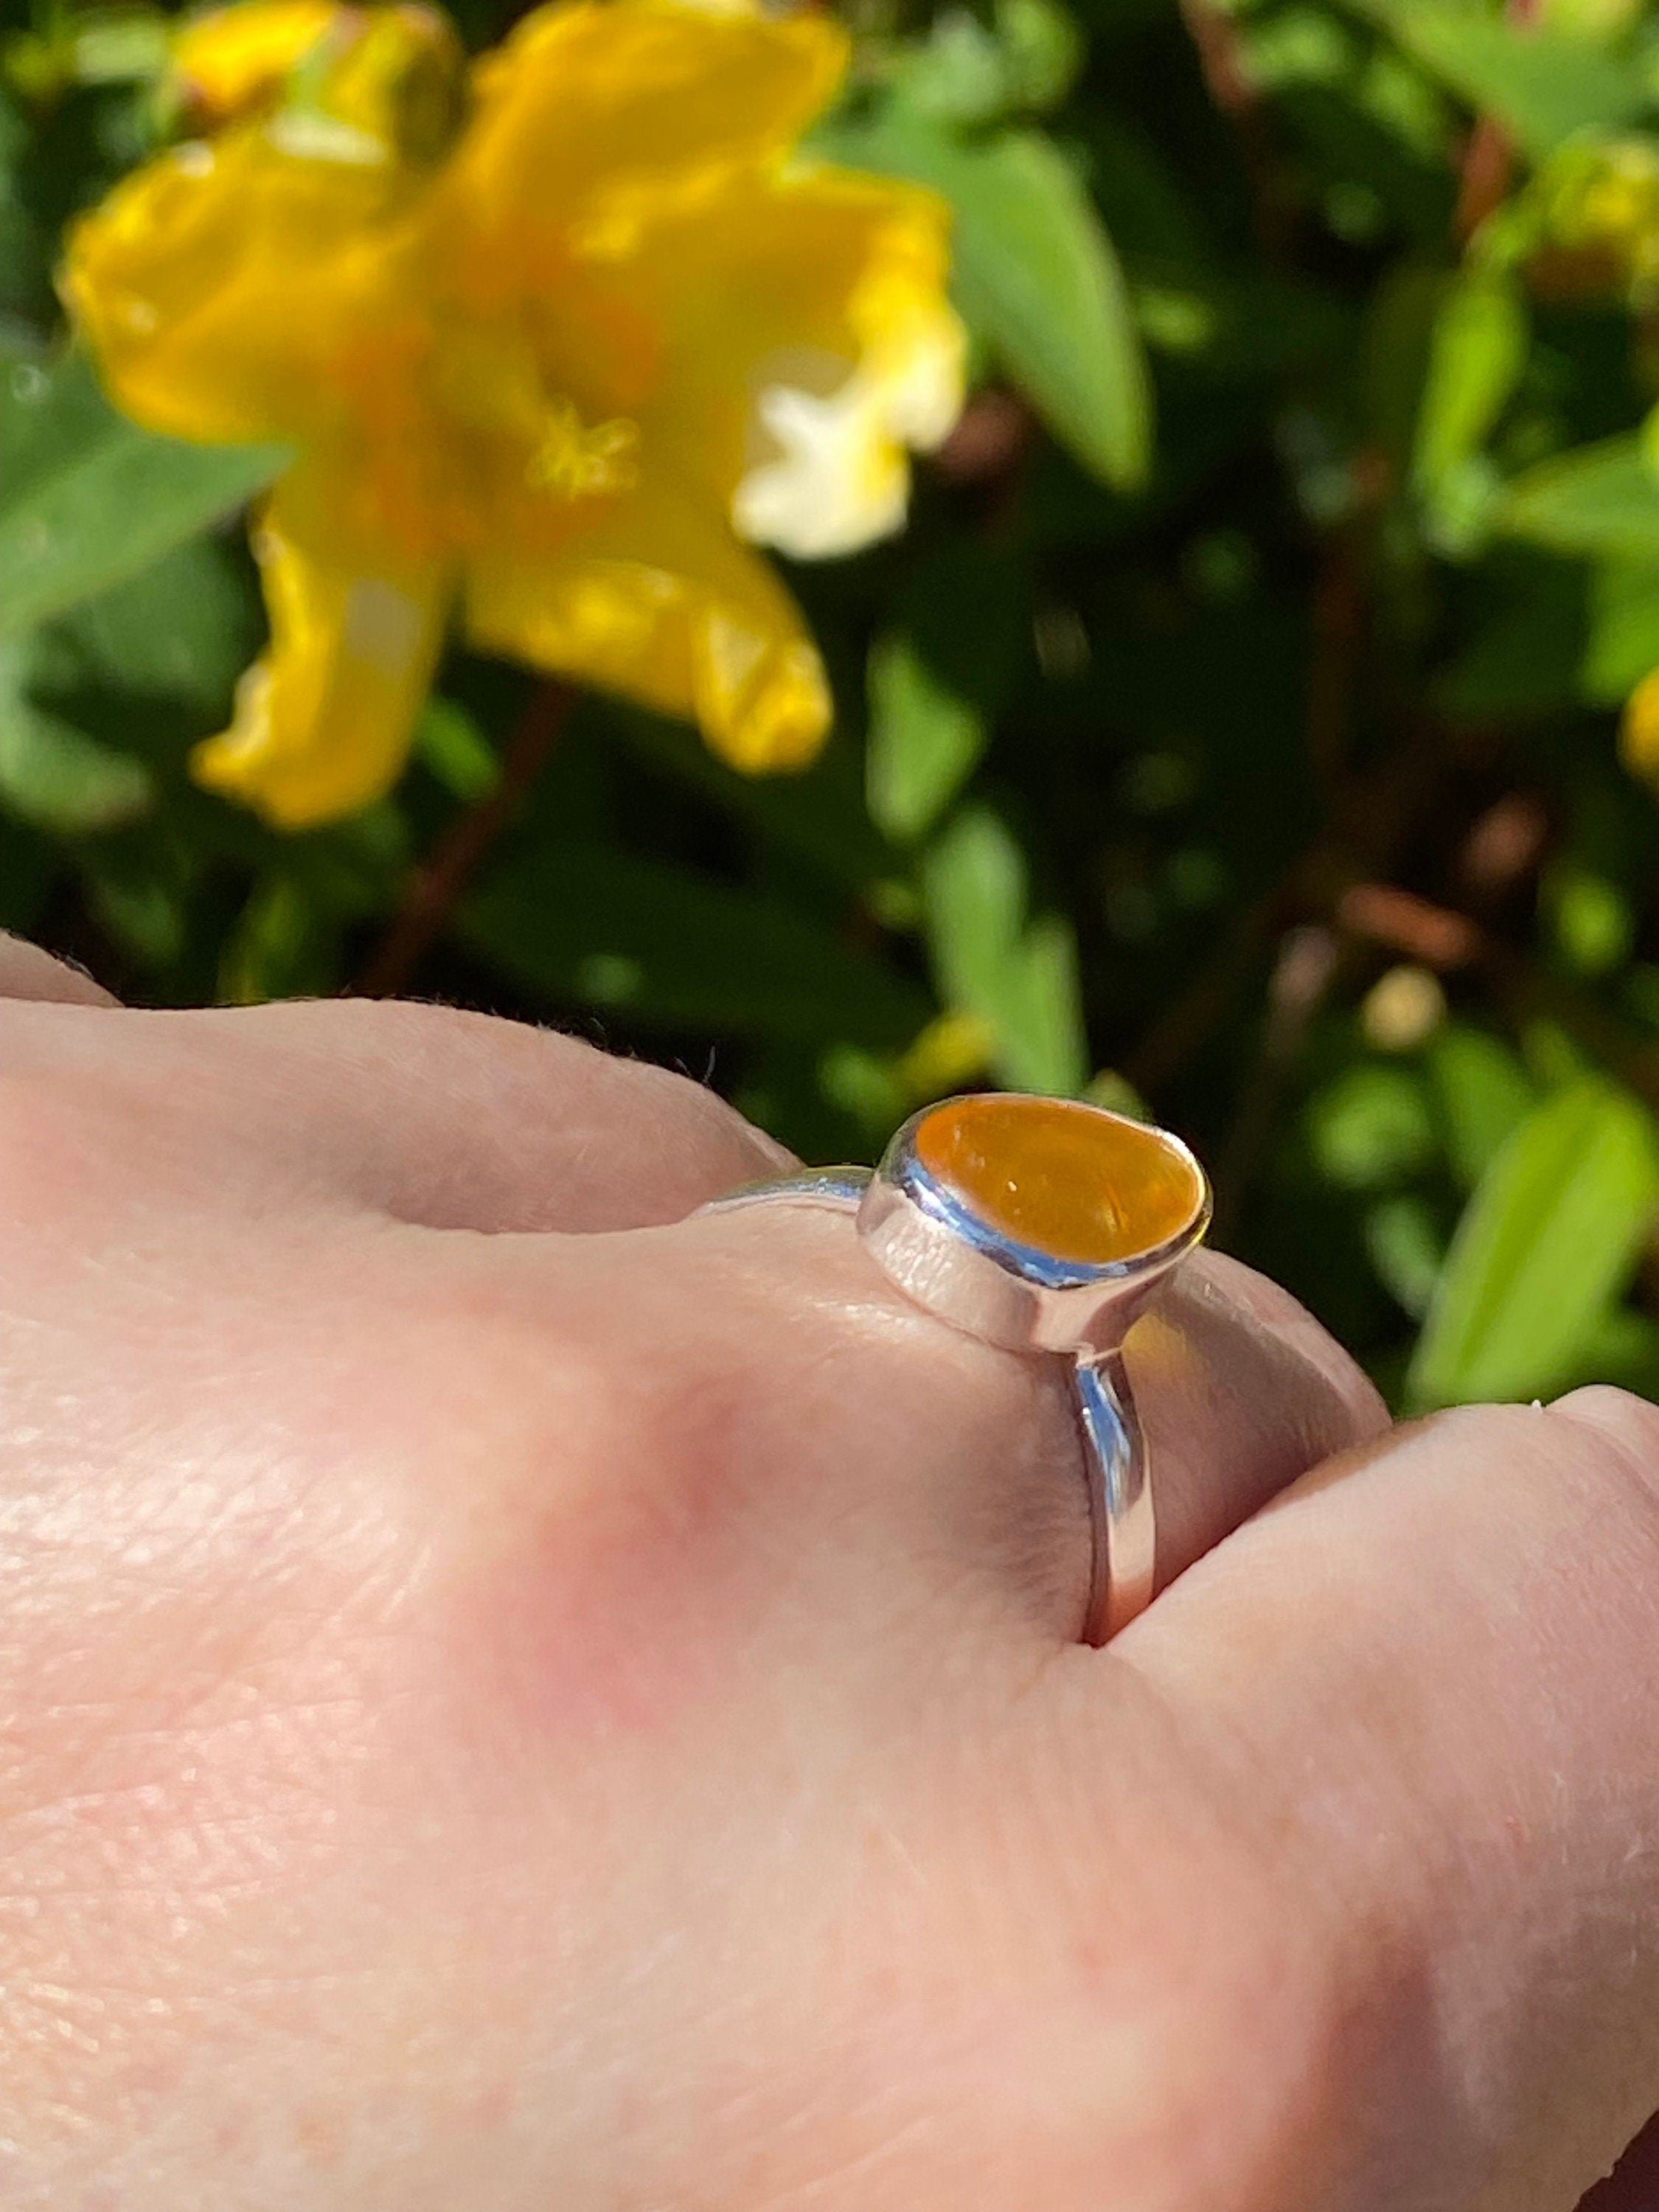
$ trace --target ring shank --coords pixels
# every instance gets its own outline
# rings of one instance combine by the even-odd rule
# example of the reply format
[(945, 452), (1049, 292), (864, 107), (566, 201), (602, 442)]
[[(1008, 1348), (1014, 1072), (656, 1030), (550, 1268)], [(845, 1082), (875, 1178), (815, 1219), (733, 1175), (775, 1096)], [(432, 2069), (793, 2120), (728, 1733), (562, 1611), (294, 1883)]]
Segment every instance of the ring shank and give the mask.
[[(1147, 1453), (1121, 1352), (1115, 1343), (1104, 1351), (1073, 1346), (1062, 1354), (1071, 1372), (1088, 1497), (1091, 1547), (1090, 1587), (1081, 1640), (1101, 1645), (1146, 1608), (1152, 1595), (1156, 1546), (1155, 1514)], [(878, 1237), (867, 1234), (866, 1224), (872, 1212), (878, 1225), (892, 1218), (882, 1195), (867, 1170), (845, 1166), (800, 1171), (742, 1188), (708, 1203), (702, 1212), (727, 1211), (757, 1204), (805, 1205), (856, 1215), (867, 1249), (890, 1279), (925, 1310), (965, 1334), (1012, 1348), (1035, 1349), (1030, 1330), (1021, 1348), (1018, 1330), (1002, 1336), (983, 1325), (996, 1309), (984, 1300), (985, 1270), (976, 1268), (954, 1297), (937, 1295), (944, 1280), (937, 1269), (896, 1268)], [(929, 1229), (921, 1250), (931, 1256), (947, 1257), (951, 1248)]]
[(1115, 1350), (1092, 1361), (1079, 1361), (1075, 1372), (1075, 1389), (1090, 1498), (1092, 1576), (1083, 1640), (1102, 1645), (1146, 1608), (1152, 1595), (1156, 1559), (1156, 1526), (1147, 1452), (1121, 1352)]

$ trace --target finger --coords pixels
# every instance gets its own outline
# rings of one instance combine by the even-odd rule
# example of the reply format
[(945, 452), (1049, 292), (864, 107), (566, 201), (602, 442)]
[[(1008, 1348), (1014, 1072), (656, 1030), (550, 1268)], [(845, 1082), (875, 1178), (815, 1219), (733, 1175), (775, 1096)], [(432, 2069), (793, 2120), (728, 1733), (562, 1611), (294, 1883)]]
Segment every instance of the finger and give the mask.
[[(814, 1209), (767, 1206), (700, 1218), (665, 1238), (680, 1254), (719, 1255), (744, 1286), (754, 1349), (751, 1394), (773, 1408), (781, 1439), (772, 1491), (799, 1468), (808, 1512), (847, 1512), (853, 1482), (874, 1544), (901, 1545), (923, 1561), (945, 1606), (961, 1611), (969, 1583), (1046, 1638), (1076, 1636), (1087, 1604), (1091, 1552), (1087, 1487), (1067, 1364), (1012, 1352), (972, 1340), (906, 1300), (865, 1252), (851, 1219)], [(1158, 1522), (1158, 1576), (1166, 1583), (1264, 1500), (1328, 1455), (1377, 1433), (1388, 1418), (1373, 1389), (1346, 1356), (1288, 1296), (1231, 1260), (1196, 1255), (1157, 1316), (1133, 1332), (1127, 1354), (1151, 1456)]]
[[(1294, 2115), (1304, 2142), (1323, 2136), (1330, 2185), (1297, 2197), (1312, 2212), (1442, 2205), (1565, 2212), (1612, 2166), (1659, 2095), (1659, 1411), (1617, 1393), (1594, 1389), (1549, 1408), (1486, 1408), (1440, 1416), (1326, 1469), (1231, 1536), (1115, 1642), (1115, 1664), (1147, 1687), (1231, 1856), (1252, 1860), (1262, 1937), (1255, 1967), (1264, 2069), (1279, 2059), (1277, 2033), (1329, 2073), (1329, 2095)], [(1115, 1796), (1124, 1785), (1111, 1737), (1123, 1708), (1073, 1667), (1060, 1727), (1070, 1759), (1089, 1761)], [(1285, 1986), (1324, 2040), (1274, 2001)]]
[(1650, 2122), (1622, 2157), (1613, 2174), (1583, 2199), (1578, 2212), (1653, 2212), (1659, 2204), (1659, 2121)]
[(278, 1174), (292, 1190), (423, 1225), (484, 1231), (609, 1230), (678, 1219), (708, 1197), (788, 1164), (789, 1157), (703, 1086), (653, 1066), (607, 1054), (570, 1037), (488, 1016), (395, 1002), (328, 1001), (205, 1011), (129, 1012), (89, 1033), (39, 1032), (33, 1042), (38, 1073), (61, 1079), (81, 1108), (103, 1101), (121, 1122), (120, 1164), (144, 1163), (177, 1193), (192, 1184), (220, 1201), (234, 1189), (268, 1209)]
[(1288, 1292), (1225, 1255), (1199, 1251), (1181, 1266), (1156, 1310), (1132, 1332), (1124, 1353), (1147, 1441), (1157, 1518), (1157, 1584), (1162, 1589), (1280, 1490), (1323, 1459), (1382, 1433), (1389, 1420), (1382, 1400), (1356, 1363)]
[(118, 1002), (81, 969), (8, 933), (0, 930), (0, 999), (112, 1006)]

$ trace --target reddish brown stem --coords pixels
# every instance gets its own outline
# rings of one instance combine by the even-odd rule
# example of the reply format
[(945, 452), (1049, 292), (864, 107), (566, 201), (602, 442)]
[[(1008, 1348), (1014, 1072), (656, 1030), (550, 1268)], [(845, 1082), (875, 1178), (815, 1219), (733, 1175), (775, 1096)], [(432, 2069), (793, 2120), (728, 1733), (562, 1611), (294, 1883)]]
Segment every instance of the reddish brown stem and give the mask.
[(394, 996), (407, 989), (428, 952), (444, 932), (463, 894), (494, 843), (513, 819), (562, 729), (572, 698), (568, 686), (550, 681), (540, 684), (508, 739), (497, 785), (452, 823), (415, 874), (401, 906), (351, 987), (357, 996)]

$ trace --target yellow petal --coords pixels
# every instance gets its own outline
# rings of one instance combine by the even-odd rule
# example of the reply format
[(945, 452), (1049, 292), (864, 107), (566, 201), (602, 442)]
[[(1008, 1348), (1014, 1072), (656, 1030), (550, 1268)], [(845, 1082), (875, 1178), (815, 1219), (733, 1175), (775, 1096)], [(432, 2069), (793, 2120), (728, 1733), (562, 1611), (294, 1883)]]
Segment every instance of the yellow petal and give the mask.
[(708, 173), (784, 150), (834, 94), (848, 64), (847, 35), (824, 14), (769, 15), (746, 9), (714, 9), (670, 0), (569, 0), (537, 9), (474, 71), (477, 109), (458, 156), (456, 187), (470, 196), (486, 229), (522, 234), (554, 222), (612, 251), (625, 250), (639, 210), (667, 177)]
[(1620, 735), (1620, 756), (1630, 774), (1659, 789), (1659, 667), (1647, 674), (1632, 692), (1625, 708)]
[(330, 489), (319, 469), (298, 470), (276, 487), (255, 538), (271, 627), (270, 647), (240, 680), (232, 726), (195, 750), (191, 772), (207, 787), (246, 804), (281, 829), (303, 829), (353, 811), (387, 792), (402, 771), (441, 641), (451, 580), (444, 567), (410, 563), (393, 554), (371, 569), (341, 562), (331, 542)]
[(395, 166), (301, 157), (283, 151), (258, 123), (179, 147), (128, 177), (72, 231), (59, 284), (116, 403), (149, 428), (210, 443), (313, 435), (342, 414), (344, 365), (405, 344), (415, 307), (399, 263), (400, 228), (413, 189)]
[(654, 313), (669, 334), (653, 429), (677, 449), (694, 455), (743, 536), (805, 558), (849, 551), (899, 527), (909, 491), (907, 448), (930, 449), (949, 431), (962, 405), (966, 336), (946, 297), (949, 212), (935, 195), (908, 185), (817, 166), (781, 174), (754, 168), (729, 173), (694, 207), (659, 206), (624, 275), (643, 313)]
[(222, 124), (275, 97), (288, 76), (345, 11), (331, 0), (240, 0), (240, 3), (219, 9), (185, 21), (173, 42), (173, 69), (182, 93), (191, 109), (211, 125)]
[(766, 564), (736, 542), (714, 505), (672, 486), (646, 460), (638, 491), (611, 501), (564, 551), (538, 560), (526, 542), (476, 559), (468, 580), (466, 611), (469, 633), (484, 648), (518, 655), (549, 671), (596, 684), (658, 709), (697, 720), (710, 747), (738, 769), (755, 773), (802, 766), (817, 753), (830, 726), (833, 707), (821, 661), (793, 602)]

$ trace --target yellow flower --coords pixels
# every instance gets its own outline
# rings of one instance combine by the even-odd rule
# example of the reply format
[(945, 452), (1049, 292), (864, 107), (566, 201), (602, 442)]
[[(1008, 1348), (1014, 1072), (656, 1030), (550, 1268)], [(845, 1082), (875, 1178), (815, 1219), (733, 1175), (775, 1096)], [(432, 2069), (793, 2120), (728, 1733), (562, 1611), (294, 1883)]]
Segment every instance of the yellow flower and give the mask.
[(240, 685), (233, 727), (196, 754), (199, 778), (290, 827), (332, 817), (381, 793), (398, 775), (452, 609), (473, 642), (697, 720), (715, 750), (750, 771), (804, 763), (826, 733), (831, 707), (821, 662), (789, 594), (744, 539), (803, 557), (848, 551), (898, 526), (908, 495), (907, 450), (936, 444), (960, 407), (963, 336), (945, 300), (947, 218), (925, 191), (807, 161), (793, 149), (844, 74), (845, 38), (830, 21), (649, 0), (569, 0), (537, 11), (466, 76), (447, 24), (418, 6), (308, 10), (308, 0), (246, 0), (185, 32), (179, 58), (198, 108), (233, 119), (129, 177), (71, 235), (63, 288), (117, 404), (149, 428), (197, 441), (286, 441), (297, 459), (267, 500), (254, 537), (272, 620), (270, 648)]
[(1628, 697), (1622, 718), (1620, 736), (1620, 754), (1625, 768), (1636, 778), (1659, 790), (1659, 667), (1643, 678)]

